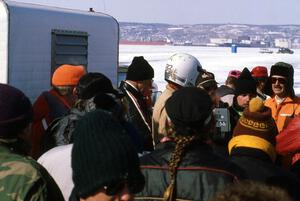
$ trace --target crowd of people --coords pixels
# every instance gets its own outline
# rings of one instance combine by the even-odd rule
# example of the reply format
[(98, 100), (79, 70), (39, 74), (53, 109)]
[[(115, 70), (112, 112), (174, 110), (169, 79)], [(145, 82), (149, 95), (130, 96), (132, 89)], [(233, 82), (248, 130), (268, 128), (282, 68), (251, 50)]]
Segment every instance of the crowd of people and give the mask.
[(121, 82), (119, 88), (114, 88), (110, 79), (100, 72), (87, 72), (84, 66), (65, 64), (58, 67), (51, 78), (52, 88), (42, 93), (33, 104), (23, 92), (8, 84), (0, 84), (0, 201), (58, 201), (161, 200), (165, 201), (186, 200), (213, 201), (300, 201), (300, 124), (300, 99), (294, 93), (294, 69), (292, 65), (284, 62), (279, 62), (272, 65), (269, 73), (267, 67), (259, 66), (239, 70), (231, 69), (224, 85), (219, 86), (213, 73), (204, 68), (196, 57), (185, 53), (178, 53), (171, 56), (165, 67), (166, 88), (154, 103), (152, 97), (154, 70), (143, 56), (134, 57), (128, 68), (126, 79)]

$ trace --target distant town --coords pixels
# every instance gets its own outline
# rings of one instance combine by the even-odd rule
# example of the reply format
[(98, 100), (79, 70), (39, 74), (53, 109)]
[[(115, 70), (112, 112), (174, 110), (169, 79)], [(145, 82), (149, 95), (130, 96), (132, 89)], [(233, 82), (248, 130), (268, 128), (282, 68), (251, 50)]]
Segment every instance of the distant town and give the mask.
[(206, 24), (184, 25), (158, 24), (120, 22), (120, 44), (163, 45), (175, 45), (198, 46), (230, 46), (234, 44), (240, 47), (281, 48), (300, 48), (300, 25), (258, 25), (236, 24)]

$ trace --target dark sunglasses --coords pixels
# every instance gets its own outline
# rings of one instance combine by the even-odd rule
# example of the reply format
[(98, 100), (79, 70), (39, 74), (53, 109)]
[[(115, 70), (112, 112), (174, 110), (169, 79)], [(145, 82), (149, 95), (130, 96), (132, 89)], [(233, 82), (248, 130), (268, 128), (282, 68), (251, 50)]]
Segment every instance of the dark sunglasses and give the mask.
[(279, 84), (286, 84), (286, 79), (283, 78), (271, 77), (271, 83), (274, 84), (278, 81)]
[(118, 193), (122, 192), (126, 185), (127, 185), (128, 189), (130, 193), (135, 194), (141, 191), (143, 187), (143, 185), (141, 186), (138, 184), (134, 184), (128, 183), (127, 179), (122, 181), (110, 184), (103, 187), (105, 191), (106, 194), (110, 196), (114, 196), (120, 194)]

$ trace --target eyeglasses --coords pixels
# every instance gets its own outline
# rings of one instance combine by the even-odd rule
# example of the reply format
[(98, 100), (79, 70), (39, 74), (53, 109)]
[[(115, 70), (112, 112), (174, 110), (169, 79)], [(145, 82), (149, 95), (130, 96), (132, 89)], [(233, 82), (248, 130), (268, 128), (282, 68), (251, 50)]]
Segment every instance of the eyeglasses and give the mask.
[(271, 77), (271, 83), (274, 84), (278, 81), (279, 84), (286, 84), (287, 80), (286, 82), (286, 79), (278, 77)]

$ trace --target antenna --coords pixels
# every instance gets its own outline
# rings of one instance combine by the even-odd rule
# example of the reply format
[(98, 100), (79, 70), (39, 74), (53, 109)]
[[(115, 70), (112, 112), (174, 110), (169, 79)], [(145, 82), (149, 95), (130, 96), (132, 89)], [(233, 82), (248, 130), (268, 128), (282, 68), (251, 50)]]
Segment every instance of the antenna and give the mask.
[(105, 14), (106, 12), (106, 5), (105, 0), (103, 0), (103, 7)]

